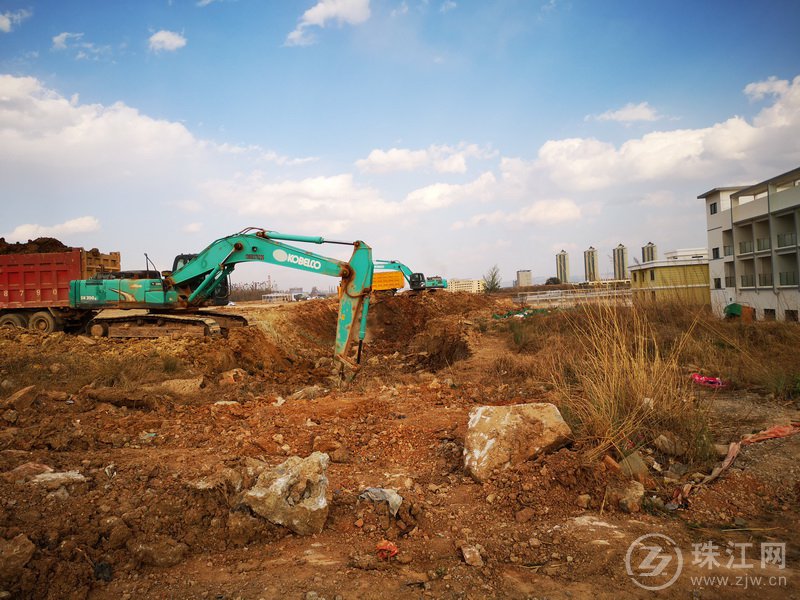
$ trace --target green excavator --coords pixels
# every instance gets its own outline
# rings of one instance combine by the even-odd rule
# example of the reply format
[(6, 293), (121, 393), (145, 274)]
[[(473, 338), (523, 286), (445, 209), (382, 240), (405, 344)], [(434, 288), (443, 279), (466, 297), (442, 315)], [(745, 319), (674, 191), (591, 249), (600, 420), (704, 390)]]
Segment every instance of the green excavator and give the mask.
[[(247, 320), (234, 314), (211, 312), (199, 309), (215, 304), (221, 286), (227, 285), (228, 277), (237, 264), (245, 262), (262, 262), (340, 278), (339, 307), (334, 357), (350, 369), (357, 370), (366, 329), (367, 315), (374, 268), (371, 248), (362, 241), (340, 242), (317, 237), (285, 234), (258, 228), (247, 228), (238, 233), (218, 239), (176, 270), (162, 273), (152, 270), (113, 273), (103, 272), (92, 278), (70, 282), (70, 307), (78, 314), (86, 315), (88, 333), (95, 336), (124, 337), (154, 337), (173, 334), (208, 335), (223, 333), (227, 328), (245, 325)], [(284, 243), (288, 241), (315, 244), (341, 244), (354, 246), (352, 258), (347, 262), (324, 256)], [(356, 357), (351, 356), (357, 339)]]
[(423, 273), (417, 272), (413, 272), (407, 265), (395, 260), (376, 260), (374, 268), (386, 271), (398, 271), (403, 274), (411, 290), (416, 291), (443, 289), (448, 287), (447, 280), (439, 276), (431, 276), (427, 278)]

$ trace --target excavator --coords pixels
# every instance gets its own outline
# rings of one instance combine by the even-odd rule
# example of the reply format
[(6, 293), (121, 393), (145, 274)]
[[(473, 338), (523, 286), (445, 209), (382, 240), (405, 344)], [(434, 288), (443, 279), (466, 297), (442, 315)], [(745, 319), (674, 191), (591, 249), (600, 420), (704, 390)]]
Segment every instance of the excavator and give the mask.
[(376, 260), (374, 268), (387, 271), (398, 271), (402, 273), (412, 291), (417, 291), (443, 289), (447, 289), (447, 280), (439, 276), (433, 276), (426, 278), (424, 274), (419, 272), (413, 272), (407, 265), (395, 260)]
[[(173, 334), (212, 335), (223, 333), (229, 328), (246, 325), (246, 318), (236, 315), (203, 311), (199, 309), (214, 304), (221, 286), (227, 285), (228, 277), (238, 263), (261, 262), (342, 278), (339, 288), (339, 309), (334, 356), (343, 366), (353, 371), (358, 370), (366, 328), (367, 315), (374, 268), (371, 248), (362, 241), (344, 242), (329, 240), (319, 237), (286, 234), (250, 227), (239, 232), (216, 240), (198, 254), (182, 261), (176, 270), (159, 273), (155, 269), (139, 272), (101, 273), (91, 279), (70, 281), (70, 307), (89, 316), (86, 329), (90, 335), (116, 337), (154, 337)], [(284, 242), (352, 245), (354, 249), (349, 263), (326, 257), (291, 245)], [(355, 358), (351, 357), (356, 338), (358, 342)]]

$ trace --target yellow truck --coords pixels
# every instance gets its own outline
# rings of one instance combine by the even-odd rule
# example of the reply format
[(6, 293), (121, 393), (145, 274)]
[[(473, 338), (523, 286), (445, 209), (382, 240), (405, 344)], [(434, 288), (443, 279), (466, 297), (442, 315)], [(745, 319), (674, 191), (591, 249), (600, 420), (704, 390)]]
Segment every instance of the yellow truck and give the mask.
[(384, 272), (375, 272), (373, 276), (372, 287), (372, 291), (385, 291), (387, 290), (396, 291), (405, 287), (405, 280), (403, 274), (398, 271), (388, 271)]

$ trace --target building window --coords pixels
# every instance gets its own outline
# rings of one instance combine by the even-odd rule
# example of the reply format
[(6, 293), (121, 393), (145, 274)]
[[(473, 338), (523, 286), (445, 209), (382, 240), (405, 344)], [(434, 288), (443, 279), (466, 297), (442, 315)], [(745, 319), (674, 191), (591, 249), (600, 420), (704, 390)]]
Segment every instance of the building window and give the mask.
[(653, 281), (655, 280), (655, 271), (656, 270), (652, 269), (650, 271), (650, 280)]
[(715, 259), (719, 259), (720, 257), (720, 249), (719, 247), (716, 247), (712, 248), (712, 258)]
[(774, 309), (766, 309), (765, 307), (764, 312), (764, 320), (769, 321), (775, 321), (776, 319), (776, 310)]
[(721, 278), (714, 278), (714, 289), (722, 289), (722, 287)]
[(786, 321), (790, 321), (797, 322), (798, 320), (798, 311), (796, 310), (790, 310), (786, 309), (784, 313), (784, 317)]
[(718, 210), (718, 206), (716, 202), (712, 202), (709, 207), (711, 216), (712, 215), (717, 214)]

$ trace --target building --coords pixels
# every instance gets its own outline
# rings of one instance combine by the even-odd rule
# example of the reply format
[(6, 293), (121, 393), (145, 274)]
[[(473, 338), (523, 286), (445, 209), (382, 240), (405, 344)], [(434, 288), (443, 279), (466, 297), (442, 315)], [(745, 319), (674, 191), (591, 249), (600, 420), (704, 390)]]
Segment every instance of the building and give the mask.
[(525, 287), (532, 286), (533, 284), (532, 274), (531, 270), (518, 270), (516, 274), (516, 281), (515, 283), (516, 287)]
[(556, 256), (556, 276), (561, 283), (569, 283), (569, 255), (562, 249)]
[(712, 308), (717, 316), (723, 316), (726, 305), (735, 304), (753, 307), (756, 319), (797, 321), (800, 308), (800, 280), (797, 275), (800, 258), (797, 240), (800, 235), (800, 167), (759, 183), (746, 187), (719, 187), (697, 197), (705, 201), (708, 240), (710, 252), (710, 283)]
[(629, 278), (628, 265), (628, 253), (627, 249), (623, 244), (619, 244), (616, 248), (613, 249), (613, 258), (614, 280), (625, 280)]
[(599, 279), (599, 272), (597, 250), (590, 246), (584, 253), (584, 263), (585, 281), (589, 282), (598, 281)]
[(709, 263), (706, 250), (693, 248), (665, 253), (665, 260), (655, 260), (629, 266), (633, 303), (651, 302), (656, 303), (676, 303), (688, 305), (704, 305), (710, 303), (709, 284)]
[(652, 242), (648, 242), (645, 246), (642, 247), (642, 262), (653, 262), (657, 260), (657, 247)]
[(458, 292), (481, 293), (485, 291), (485, 284), (483, 279), (449, 279), (447, 290), (450, 292)]

